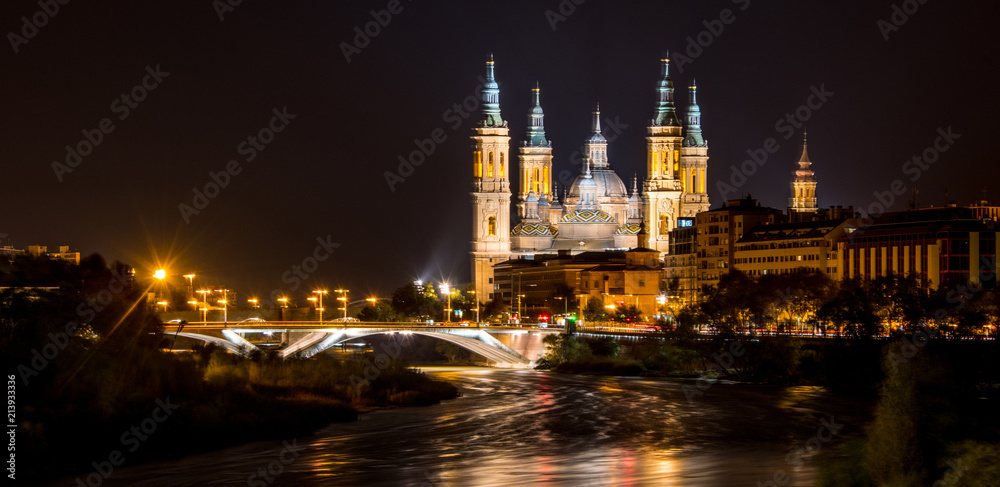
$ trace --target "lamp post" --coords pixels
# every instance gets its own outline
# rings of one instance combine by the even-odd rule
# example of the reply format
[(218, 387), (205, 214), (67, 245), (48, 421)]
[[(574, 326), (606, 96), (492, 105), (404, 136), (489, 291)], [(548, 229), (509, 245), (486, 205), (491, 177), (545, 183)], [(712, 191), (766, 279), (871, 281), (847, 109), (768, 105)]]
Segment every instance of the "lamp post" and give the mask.
[(163, 306), (163, 312), (166, 312), (167, 310), (168, 302), (166, 301), (159, 301), (155, 304), (162, 306)]
[(324, 309), (322, 303), (324, 295), (329, 292), (326, 290), (313, 290), (312, 292), (318, 295), (318, 303), (317, 312), (318, 310), (319, 323), (322, 324), (322, 318)]
[(470, 290), (468, 294), (472, 294), (476, 304), (476, 320), (477, 326), (480, 322), (480, 304), (475, 290)]
[(253, 307), (251, 308), (258, 309), (259, 307), (259, 303), (258, 299), (254, 298), (247, 299), (248, 303)]
[(228, 321), (227, 316), (227, 308), (228, 300), (224, 299), (218, 301), (218, 303), (222, 305), (222, 309), (224, 314), (224, 326), (227, 326)]
[(347, 294), (350, 290), (340, 288), (335, 290), (336, 293), (341, 294), (337, 299), (343, 303), (343, 308), (341, 308), (343, 312), (343, 316), (342, 317), (345, 322), (347, 321), (347, 313), (348, 301)]
[(184, 277), (189, 280), (188, 296), (190, 297), (194, 297), (195, 295), (194, 293), (193, 280), (196, 275), (192, 273), (191, 274), (187, 274), (182, 277)]
[(202, 294), (203, 298), (203, 305), (202, 309), (203, 315), (203, 324), (207, 323), (208, 299), (207, 301), (208, 295), (211, 291), (202, 289), (203, 290), (197, 290), (195, 293)]
[(451, 298), (450, 291), (450, 287), (448, 283), (443, 283), (440, 287), (442, 293), (447, 295), (447, 305), (446, 310), (445, 322), (450, 322), (451, 306), (450, 302)]

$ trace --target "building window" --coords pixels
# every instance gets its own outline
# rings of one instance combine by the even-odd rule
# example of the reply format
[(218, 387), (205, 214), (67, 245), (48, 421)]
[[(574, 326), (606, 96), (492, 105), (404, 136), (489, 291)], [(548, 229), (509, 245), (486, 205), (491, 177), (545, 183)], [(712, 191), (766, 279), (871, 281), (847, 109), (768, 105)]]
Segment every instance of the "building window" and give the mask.
[(534, 172), (532, 184), (533, 190), (534, 193), (539, 194), (540, 182), (540, 171), (538, 167), (534, 168)]
[(639, 281), (639, 287), (645, 287), (645, 280), (641, 279)]
[(494, 280), (494, 278), (489, 278), (488, 281), (489, 284), (493, 284)]
[(488, 236), (495, 236), (496, 234), (496, 220), (495, 216), (491, 215), (488, 218)]
[(494, 174), (494, 159), (493, 152), (491, 151), (488, 156), (487, 177), (493, 178)]
[(482, 178), (482, 155), (481, 151), (474, 151), (474, 172), (476, 178)]
[(499, 174), (500, 178), (505, 177), (505, 160), (504, 153), (500, 152), (500, 169)]

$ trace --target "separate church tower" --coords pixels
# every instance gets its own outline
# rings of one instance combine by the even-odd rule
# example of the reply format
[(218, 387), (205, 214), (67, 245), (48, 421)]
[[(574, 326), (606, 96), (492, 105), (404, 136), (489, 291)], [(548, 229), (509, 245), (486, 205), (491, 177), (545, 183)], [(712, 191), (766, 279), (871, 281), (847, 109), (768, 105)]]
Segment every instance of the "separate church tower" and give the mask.
[(669, 231), (674, 228), (679, 213), (681, 196), (684, 189), (682, 185), (680, 160), (683, 139), (682, 128), (676, 114), (674, 99), (674, 86), (669, 74), (669, 57), (662, 60), (662, 78), (657, 87), (657, 100), (654, 118), (647, 130), (647, 174), (644, 186), (643, 198), (645, 210), (644, 219), (648, 235), (648, 247), (662, 253), (667, 252), (669, 243)]
[(501, 116), (499, 102), (499, 87), (495, 79), (492, 54), (487, 64), (486, 82), (482, 91), (482, 118), (477, 124), (472, 137), (474, 144), (473, 163), (474, 167), (473, 216), (472, 269), (477, 301), (488, 302), (494, 298), (494, 278), (493, 265), (508, 259), (511, 253), (510, 230), (511, 193), (509, 179), (509, 128)]
[(817, 209), (816, 189), (817, 183), (814, 177), (814, 173), (811, 169), (811, 163), (807, 151), (807, 138), (805, 133), (803, 136), (803, 151), (798, 163), (798, 168), (794, 173), (795, 177), (791, 183), (791, 196), (789, 199), (789, 206), (790, 212), (795, 212), (797, 217), (808, 216), (804, 214), (811, 214), (816, 213)]
[(544, 125), (544, 115), (540, 102), (540, 89), (537, 85), (532, 91), (533, 105), (528, 116), (528, 128), (526, 140), (522, 144), (519, 151), (520, 187), (518, 198), (518, 207), (519, 217), (526, 218), (525, 205), (530, 193), (540, 202), (545, 202), (543, 206), (548, 206), (553, 198), (551, 186), (552, 182), (552, 151), (551, 142), (546, 139)]
[(701, 115), (700, 108), (697, 102), (697, 89), (696, 82), (692, 82), (690, 89), (690, 106), (687, 113), (685, 128), (685, 137), (682, 144), (680, 163), (680, 176), (682, 180), (683, 192), (680, 217), (694, 218), (697, 213), (709, 210), (709, 199), (706, 189), (707, 183), (708, 145), (703, 136), (701, 126)]

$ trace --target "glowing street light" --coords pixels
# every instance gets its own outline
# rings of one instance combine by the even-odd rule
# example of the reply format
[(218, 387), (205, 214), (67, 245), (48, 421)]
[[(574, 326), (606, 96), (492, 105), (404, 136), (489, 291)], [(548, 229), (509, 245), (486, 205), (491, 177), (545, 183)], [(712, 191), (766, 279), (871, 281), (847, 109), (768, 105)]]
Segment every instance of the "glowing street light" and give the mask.
[[(319, 322), (322, 323), (322, 317), (324, 309), (322, 302), (323, 296), (329, 292), (326, 290), (313, 290), (312, 292), (318, 295), (318, 307), (317, 307)], [(313, 297), (309, 299), (314, 300)]]
[(343, 308), (339, 308), (343, 311), (343, 319), (346, 323), (347, 319), (347, 309), (348, 301), (347, 294), (350, 290), (340, 288), (333, 291), (343, 295), (336, 299), (343, 302)]
[(222, 305), (222, 307), (224, 314), (224, 327), (227, 323), (227, 307), (228, 301), (225, 299), (221, 299), (223, 300), (218, 300), (218, 303)]
[(207, 323), (208, 299), (208, 295), (212, 291), (203, 289), (201, 290), (197, 290), (195, 293), (202, 294), (203, 298), (203, 306), (202, 310), (203, 314), (203, 323)]
[(286, 308), (288, 308), (288, 298), (284, 297), (281, 297), (276, 300), (281, 303), (281, 307)]
[(447, 295), (446, 322), (450, 322), (451, 306), (450, 302), (451, 300), (450, 287), (448, 283), (443, 283), (440, 287), (442, 293)]
[(166, 301), (159, 301), (155, 304), (162, 306), (163, 306), (163, 312), (166, 312), (167, 310), (168, 302)]
[(153, 275), (156, 279), (163, 280), (166, 278), (166, 271), (163, 269), (159, 269), (155, 271)]
[(477, 324), (480, 323), (480, 306), (478, 297), (476, 295), (476, 291), (474, 290), (470, 290), (468, 294), (472, 294), (476, 304), (476, 320)]
[(259, 309), (259, 303), (258, 299), (254, 298), (251, 298), (247, 300), (250, 305), (255, 309)]

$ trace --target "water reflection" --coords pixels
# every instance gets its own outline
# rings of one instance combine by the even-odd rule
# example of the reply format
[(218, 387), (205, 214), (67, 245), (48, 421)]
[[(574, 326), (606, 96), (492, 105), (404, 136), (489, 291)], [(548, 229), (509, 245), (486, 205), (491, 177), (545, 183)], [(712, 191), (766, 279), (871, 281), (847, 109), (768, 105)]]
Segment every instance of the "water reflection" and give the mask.
[[(381, 411), (363, 415), (358, 422), (330, 425), (311, 438), (298, 440), (309, 447), (269, 485), (425, 485), (429, 486), (590, 485), (680, 485), (703, 486), (751, 485), (772, 479), (778, 469), (790, 476), (789, 486), (813, 485), (815, 460), (792, 469), (784, 460), (789, 448), (813, 436), (821, 418), (834, 413), (847, 425), (843, 433), (860, 430), (867, 406), (849, 398), (838, 398), (819, 387), (774, 387), (716, 384), (690, 403), (677, 382), (631, 378), (601, 378), (557, 375), (534, 371), (470, 368), (466, 369), (429, 369), (428, 373), (459, 386), (464, 396), (437, 406)], [(247, 485), (248, 475), (275, 457), (281, 442), (263, 442), (171, 462), (120, 469), (104, 485), (176, 485), (180, 484)]]

